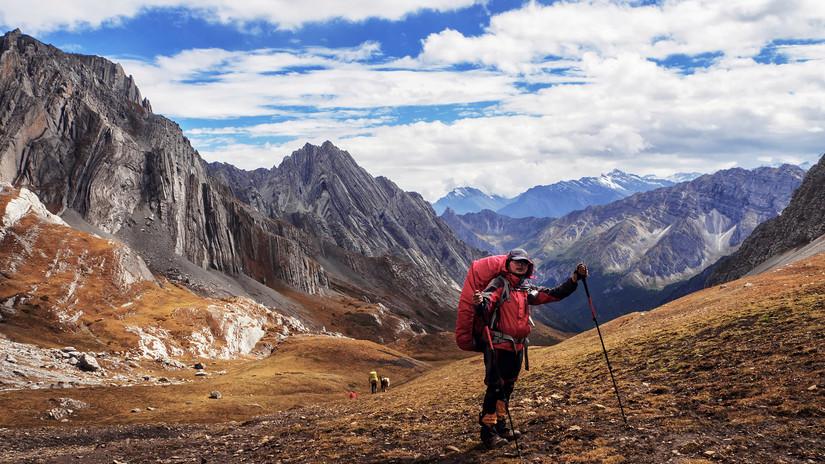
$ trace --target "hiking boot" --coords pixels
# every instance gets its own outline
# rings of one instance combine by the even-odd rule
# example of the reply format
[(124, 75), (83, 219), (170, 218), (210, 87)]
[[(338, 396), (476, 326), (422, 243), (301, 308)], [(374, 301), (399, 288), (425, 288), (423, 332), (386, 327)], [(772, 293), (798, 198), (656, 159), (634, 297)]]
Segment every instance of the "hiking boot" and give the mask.
[(482, 425), (480, 434), (481, 440), (484, 446), (489, 450), (496, 449), (508, 444), (508, 441), (497, 434), (494, 427), (491, 427), (486, 425)]
[(521, 437), (521, 432), (517, 430), (511, 430), (507, 425), (506, 420), (498, 420), (495, 427), (496, 434), (508, 441), (512, 441), (517, 439)]
[(496, 449), (508, 443), (507, 440), (499, 436), (496, 432), (496, 413), (487, 414), (479, 413), (479, 424), (481, 427), (480, 436), (482, 442), (487, 449)]

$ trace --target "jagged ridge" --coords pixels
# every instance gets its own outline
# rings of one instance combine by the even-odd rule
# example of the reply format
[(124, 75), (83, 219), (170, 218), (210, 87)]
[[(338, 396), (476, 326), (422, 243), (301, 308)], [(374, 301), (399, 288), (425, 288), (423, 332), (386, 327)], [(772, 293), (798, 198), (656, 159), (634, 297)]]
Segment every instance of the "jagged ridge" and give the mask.
[[(3, 36), (0, 60), (0, 118), (4, 129), (0, 136), (0, 179), (34, 191), (52, 212), (74, 219), (73, 225), (117, 236), (140, 253), (154, 273), (183, 268), (219, 271), (239, 278), (246, 275), (276, 290), (285, 285), (313, 295), (334, 290), (385, 302), (390, 308), (413, 317), (417, 326), (449, 327), (457, 270), (471, 259), (468, 248), (456, 240), (445, 224), (432, 219), (432, 210), (416, 194), (405, 194), (386, 179), (373, 179), (363, 172), (360, 178), (376, 185), (385, 201), (377, 206), (397, 205), (407, 218), (387, 217), (362, 224), (362, 234), (352, 238), (337, 232), (347, 226), (333, 219), (349, 218), (350, 210), (336, 210), (338, 195), (364, 187), (358, 184), (345, 185), (331, 176), (311, 170), (299, 152), (284, 163), (296, 165), (281, 185), (273, 187), (281, 206), (296, 204), (298, 209), (278, 209), (278, 214), (266, 214), (237, 200), (223, 182), (209, 176), (206, 165), (175, 123), (151, 112), (151, 107), (120, 67), (102, 58), (68, 54), (15, 31)], [(221, 294), (247, 291), (248, 283), (225, 289), (207, 272), (198, 273), (210, 289)], [(417, 224), (427, 220), (432, 227), (424, 230), (429, 246), (418, 246)], [(397, 240), (376, 245), (365, 240), (377, 230)], [(318, 187), (318, 201), (306, 202), (302, 185)], [(305, 152), (322, 153), (338, 151), (330, 147), (304, 147)], [(263, 299), (260, 287), (249, 295)], [(278, 298), (274, 293), (264, 298), (273, 301)], [(327, 158), (315, 166), (335, 161)], [(395, 246), (405, 240), (409, 246)]]
[(783, 255), (799, 249), (813, 242), (825, 234), (825, 159), (824, 155), (818, 163), (809, 169), (802, 183), (794, 193), (789, 203), (780, 216), (760, 224), (733, 255), (721, 261), (705, 283), (709, 286), (738, 278), (750, 272), (769, 264), (770, 259), (778, 260)]

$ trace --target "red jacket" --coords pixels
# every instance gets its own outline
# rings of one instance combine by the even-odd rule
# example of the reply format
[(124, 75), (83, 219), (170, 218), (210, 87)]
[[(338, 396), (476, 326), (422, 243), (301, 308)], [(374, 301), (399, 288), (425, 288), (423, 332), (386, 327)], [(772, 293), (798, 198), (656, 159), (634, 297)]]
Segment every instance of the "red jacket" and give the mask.
[[(498, 315), (496, 324), (493, 329), (517, 339), (526, 338), (531, 333), (530, 316), (530, 305), (539, 305), (561, 300), (575, 291), (578, 284), (571, 279), (552, 289), (544, 287), (530, 287), (522, 285), (522, 278), (514, 274), (507, 272), (501, 275), (510, 283), (509, 298), (501, 303), (498, 309)], [(488, 320), (505, 290), (503, 286), (492, 290), (489, 294), (486, 304)], [(514, 350), (511, 342), (493, 344), (496, 349)], [(518, 343), (515, 348), (519, 351), (523, 349), (523, 344)]]

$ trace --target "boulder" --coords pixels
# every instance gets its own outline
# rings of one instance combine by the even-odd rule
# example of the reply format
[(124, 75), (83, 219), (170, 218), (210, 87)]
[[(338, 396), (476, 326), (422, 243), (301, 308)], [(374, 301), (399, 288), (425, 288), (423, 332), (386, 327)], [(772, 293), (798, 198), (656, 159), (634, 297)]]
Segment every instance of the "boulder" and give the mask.
[(82, 354), (78, 360), (77, 366), (84, 371), (91, 372), (95, 372), (100, 370), (100, 366), (97, 361), (96, 358), (89, 354)]

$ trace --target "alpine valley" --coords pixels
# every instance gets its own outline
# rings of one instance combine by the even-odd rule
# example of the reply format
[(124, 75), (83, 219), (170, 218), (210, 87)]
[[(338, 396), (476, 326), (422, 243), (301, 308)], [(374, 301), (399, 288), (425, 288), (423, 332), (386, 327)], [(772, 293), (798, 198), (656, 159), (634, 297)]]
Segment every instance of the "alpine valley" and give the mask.
[[(587, 262), (593, 275), (590, 283), (603, 319), (609, 319), (634, 311), (650, 309), (663, 303), (685, 282), (704, 271), (722, 258), (733, 253), (759, 224), (778, 215), (786, 206), (806, 172), (797, 166), (784, 165), (746, 170), (737, 168), (701, 176), (693, 180), (636, 194), (608, 204), (588, 207), (557, 219), (511, 218), (489, 211), (456, 215), (450, 209), (441, 216), (466, 242), (494, 253), (517, 247), (525, 248), (537, 262), (536, 281), (545, 285), (554, 285), (566, 278), (578, 262)], [(551, 306), (538, 312), (541, 320), (563, 330), (575, 332), (588, 329), (592, 323), (584, 298), (577, 303), (558, 309)]]
[[(67, 53), (14, 29), (0, 38), (0, 404), (0, 463), (37, 462), (457, 462), (586, 462), (603, 463), (820, 462), (824, 454), (825, 297), (825, 157), (807, 171), (791, 164), (661, 179), (620, 172), (535, 187), (510, 200), (467, 187), (453, 192), (434, 207), (422, 197), (360, 167), (352, 154), (332, 143), (299, 144), (274, 167), (247, 171), (226, 163), (206, 163), (175, 122), (155, 112), (127, 70), (103, 57)], [(478, 407), (485, 379), (480, 355), (457, 350), (453, 334), (458, 296), (468, 268), (475, 258), (523, 247), (537, 263), (536, 284), (553, 285), (567, 278), (578, 261), (590, 265), (589, 283), (603, 326), (595, 333), (582, 291), (534, 312), (529, 371), (524, 370), (509, 408), (523, 433), (518, 445), (488, 451), (478, 445)], [(623, 425), (602, 358), (602, 334), (621, 390), (628, 425)], [(367, 375), (373, 369), (393, 379), (389, 391), (368, 396)]]

